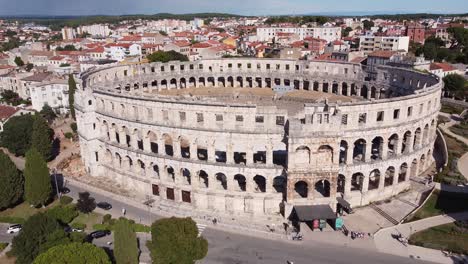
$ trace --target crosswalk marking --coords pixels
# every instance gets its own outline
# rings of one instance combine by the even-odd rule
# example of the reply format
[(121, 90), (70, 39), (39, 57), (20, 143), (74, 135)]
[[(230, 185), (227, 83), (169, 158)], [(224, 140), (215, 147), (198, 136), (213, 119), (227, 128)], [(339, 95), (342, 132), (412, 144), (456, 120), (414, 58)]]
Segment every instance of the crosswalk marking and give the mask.
[(206, 229), (207, 225), (201, 224), (196, 224), (196, 225), (198, 229), (198, 237), (200, 237), (203, 231)]

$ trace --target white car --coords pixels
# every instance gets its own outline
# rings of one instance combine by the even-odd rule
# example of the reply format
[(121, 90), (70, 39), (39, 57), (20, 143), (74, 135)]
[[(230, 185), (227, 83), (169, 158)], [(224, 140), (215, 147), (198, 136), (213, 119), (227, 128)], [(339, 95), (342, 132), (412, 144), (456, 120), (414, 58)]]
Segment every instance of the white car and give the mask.
[(81, 229), (76, 228), (72, 228), (72, 232), (83, 232), (83, 230)]
[(22, 225), (18, 224), (13, 225), (9, 226), (6, 232), (8, 234), (18, 233), (22, 228)]

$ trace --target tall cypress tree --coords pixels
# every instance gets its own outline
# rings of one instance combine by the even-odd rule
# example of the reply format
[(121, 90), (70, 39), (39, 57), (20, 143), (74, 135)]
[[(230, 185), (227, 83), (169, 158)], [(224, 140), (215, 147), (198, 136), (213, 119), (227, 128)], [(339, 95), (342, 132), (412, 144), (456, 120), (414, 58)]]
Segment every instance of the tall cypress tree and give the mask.
[(6, 208), (16, 204), (23, 197), (24, 180), (22, 175), (15, 165), (7, 155), (0, 150), (0, 209)]
[(47, 121), (43, 117), (38, 114), (37, 113), (34, 117), (33, 129), (31, 141), (31, 147), (34, 148), (43, 156), (45, 160), (49, 160), (51, 158), (52, 150), (52, 142), (53, 132), (48, 125)]
[(138, 260), (139, 252), (137, 238), (135, 232), (131, 223), (128, 219), (120, 218), (117, 222), (115, 226), (114, 233), (114, 252), (115, 260), (117, 264), (137, 264)]
[(26, 154), (26, 161), (24, 173), (25, 179), (25, 200), (30, 204), (34, 206), (45, 205), (50, 198), (52, 193), (52, 187), (48, 168), (45, 160), (41, 154), (34, 148), (31, 148)]
[(69, 88), (69, 95), (68, 93), (69, 99), (69, 107), (71, 116), (75, 121), (76, 119), (74, 104), (74, 96), (76, 89), (76, 83), (73, 77), (70, 73), (68, 82)]

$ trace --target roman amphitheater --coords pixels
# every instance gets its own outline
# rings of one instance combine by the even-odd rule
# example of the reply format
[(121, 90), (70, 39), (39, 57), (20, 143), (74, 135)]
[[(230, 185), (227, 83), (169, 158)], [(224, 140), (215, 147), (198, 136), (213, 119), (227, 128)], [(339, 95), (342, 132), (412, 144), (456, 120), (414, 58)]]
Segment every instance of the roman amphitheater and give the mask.
[(440, 106), (441, 80), (434, 76), (405, 69), (382, 66), (370, 68), (357, 64), (330, 62), (246, 58), (127, 65), (90, 70), (82, 75), (82, 84), (75, 98), (82, 157), (87, 170), (92, 176), (112, 179), (142, 197), (150, 195), (161, 209), (188, 215), (209, 215), (270, 220), (287, 218), (296, 206), (328, 206), (335, 212), (339, 201), (344, 201), (353, 207), (388, 198), (408, 189), (410, 185), (410, 177), (422, 174), (434, 161), (432, 153), (436, 134), (436, 119)]

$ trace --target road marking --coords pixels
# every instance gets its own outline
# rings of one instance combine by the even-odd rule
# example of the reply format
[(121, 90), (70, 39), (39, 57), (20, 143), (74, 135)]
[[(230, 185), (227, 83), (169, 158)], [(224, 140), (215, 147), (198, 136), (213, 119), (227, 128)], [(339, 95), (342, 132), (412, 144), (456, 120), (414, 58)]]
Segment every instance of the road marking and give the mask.
[(201, 224), (196, 224), (196, 225), (198, 229), (198, 237), (200, 237), (203, 231), (206, 229), (207, 225)]

